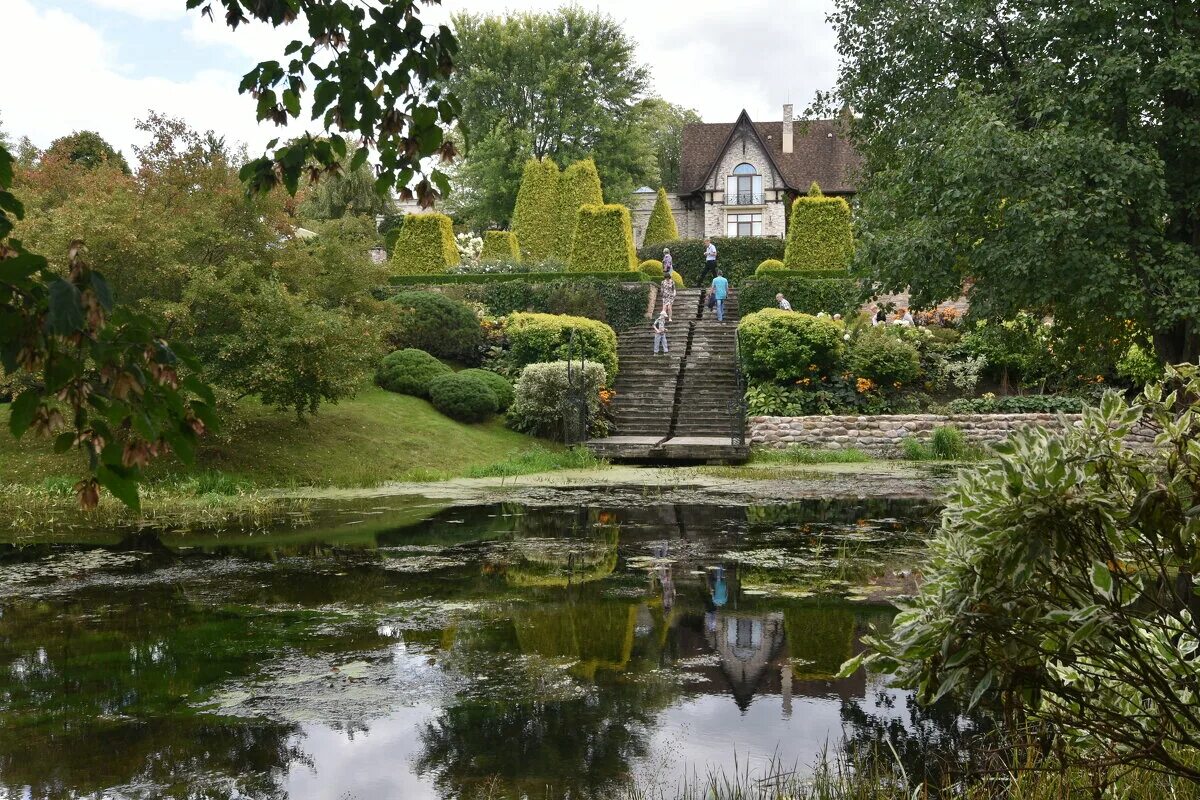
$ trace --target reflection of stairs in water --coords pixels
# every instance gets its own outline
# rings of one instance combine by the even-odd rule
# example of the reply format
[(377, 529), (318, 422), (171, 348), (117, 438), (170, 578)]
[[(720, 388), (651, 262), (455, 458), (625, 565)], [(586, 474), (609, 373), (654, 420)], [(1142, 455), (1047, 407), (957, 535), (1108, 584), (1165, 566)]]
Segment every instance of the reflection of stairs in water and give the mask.
[[(704, 309), (701, 289), (680, 290), (676, 296), (674, 321), (668, 326), (670, 355), (653, 354), (653, 335), (648, 323), (621, 333), (618, 340), (619, 370), (615, 385), (615, 424), (612, 436), (587, 442), (595, 454), (615, 460), (739, 463), (748, 457), (736, 370), (736, 329), (739, 316), (736, 294), (732, 293), (726, 302), (724, 322), (717, 322), (715, 312)], [(742, 444), (734, 444), (734, 433), (738, 433)]]

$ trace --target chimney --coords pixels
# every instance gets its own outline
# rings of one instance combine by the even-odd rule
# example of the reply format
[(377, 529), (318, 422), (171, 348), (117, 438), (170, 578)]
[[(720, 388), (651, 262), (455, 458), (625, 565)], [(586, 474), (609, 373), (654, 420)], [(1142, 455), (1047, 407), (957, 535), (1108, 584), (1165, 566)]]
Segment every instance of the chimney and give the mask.
[(783, 104), (782, 141), (781, 139), (782, 151), (785, 155), (793, 153), (793, 104)]

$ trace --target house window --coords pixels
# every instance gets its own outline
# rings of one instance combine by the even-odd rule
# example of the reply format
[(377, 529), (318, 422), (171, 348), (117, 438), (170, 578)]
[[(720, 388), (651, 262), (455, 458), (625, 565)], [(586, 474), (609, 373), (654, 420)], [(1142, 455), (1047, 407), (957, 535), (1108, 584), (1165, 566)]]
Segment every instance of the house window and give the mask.
[(757, 174), (756, 168), (748, 163), (742, 163), (733, 168), (733, 174), (727, 178), (726, 205), (756, 205), (763, 203), (762, 176)]
[(727, 237), (733, 237), (763, 236), (762, 213), (744, 213), (742, 214), (728, 214), (727, 219)]

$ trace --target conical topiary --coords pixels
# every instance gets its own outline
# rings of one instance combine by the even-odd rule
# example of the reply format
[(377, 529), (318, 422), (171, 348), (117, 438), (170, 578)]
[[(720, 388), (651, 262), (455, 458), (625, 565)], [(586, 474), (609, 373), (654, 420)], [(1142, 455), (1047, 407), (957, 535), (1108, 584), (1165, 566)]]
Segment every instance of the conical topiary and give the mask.
[(808, 197), (824, 197), (823, 193), (817, 181), (812, 181), (807, 194)]
[(565, 260), (569, 259), (578, 218), (578, 209), (584, 205), (599, 205), (603, 203), (602, 185), (594, 160), (584, 159), (573, 163), (564, 170), (559, 182), (559, 207), (560, 219), (556, 255)]
[(483, 245), (480, 256), (480, 262), (497, 261), (520, 262), (519, 242), (515, 234), (511, 231), (490, 230), (485, 232), (483, 240)]
[(451, 218), (445, 215), (436, 213), (410, 214), (405, 216), (391, 256), (390, 262), (393, 272), (398, 275), (443, 273), (460, 263), (460, 257), (454, 238)]
[(665, 189), (660, 187), (657, 194), (657, 199), (650, 216), (643, 240), (643, 246), (669, 243), (678, 239), (678, 230), (672, 213), (670, 209)]
[(513, 214), (512, 227), (525, 256), (532, 262), (541, 262), (554, 255), (557, 249), (559, 220), (559, 185), (560, 175), (558, 166), (550, 159), (530, 159), (526, 163)]

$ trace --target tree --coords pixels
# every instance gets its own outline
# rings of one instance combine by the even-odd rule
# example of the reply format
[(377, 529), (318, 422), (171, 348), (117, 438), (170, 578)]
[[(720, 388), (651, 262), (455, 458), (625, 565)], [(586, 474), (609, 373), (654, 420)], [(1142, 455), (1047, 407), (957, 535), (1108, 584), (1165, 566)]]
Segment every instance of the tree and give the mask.
[(556, 253), (559, 239), (558, 227), (562, 222), (562, 215), (558, 212), (560, 170), (552, 159), (529, 159), (526, 163), (512, 218), (512, 228), (522, 249), (523, 256), (534, 262), (543, 261)]
[(97, 133), (90, 131), (79, 131), (54, 140), (43, 155), (48, 158), (61, 158), (89, 169), (95, 168), (106, 163), (111, 164), (126, 174), (131, 174), (129, 164), (121, 153), (115, 149)]
[(851, 127), (865, 163), (858, 201), (859, 271), (886, 290), (912, 286), (914, 305), (926, 306), (958, 294), (968, 277), (974, 313), (1007, 318), (1023, 308), (1096, 329), (1130, 318), (1152, 333), (1158, 357), (1170, 362), (1195, 361), (1200, 354), (1200, 159), (1200, 93), (1200, 16), (1167, 0), (1069, 0), (1049, 6), (1024, 0), (953, 0), (916, 6), (896, 0), (838, 0), (834, 14), (842, 63), (835, 106), (846, 102), (858, 114)]
[(572, 164), (564, 170), (559, 181), (558, 202), (557, 208), (560, 218), (557, 227), (557, 242), (554, 255), (565, 261), (569, 259), (573, 240), (578, 221), (578, 212), (582, 205), (599, 205), (603, 203), (602, 187), (595, 163), (592, 159), (585, 159)]
[(653, 96), (639, 103), (643, 126), (646, 130), (656, 158), (659, 185), (674, 190), (678, 188), (683, 129), (685, 125), (702, 122), (699, 113)]
[(469, 140), (468, 154), (454, 178), (461, 196), (455, 201), (458, 214), (480, 228), (508, 223), (515, 202), (521, 171), (527, 158), (550, 158), (561, 164), (594, 157), (609, 201), (622, 201), (634, 188), (657, 179), (653, 151), (639, 105), (647, 83), (647, 70), (635, 62), (635, 44), (612, 17), (575, 7), (568, 7), (549, 13), (517, 13), (506, 17), (458, 14), (452, 19), (461, 47), (449, 87), (462, 102), (461, 122)]
[(649, 218), (643, 241), (643, 246), (669, 243), (678, 239), (678, 230), (672, 213), (670, 209), (665, 189), (660, 187), (658, 191), (656, 201)]
[(346, 215), (386, 216), (394, 213), (395, 205), (389, 196), (380, 194), (376, 189), (374, 172), (370, 164), (364, 164), (355, 169), (328, 175), (310, 187), (298, 210), (300, 218), (316, 220), (327, 220), (338, 219)]

